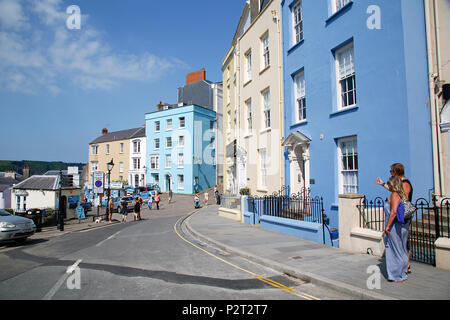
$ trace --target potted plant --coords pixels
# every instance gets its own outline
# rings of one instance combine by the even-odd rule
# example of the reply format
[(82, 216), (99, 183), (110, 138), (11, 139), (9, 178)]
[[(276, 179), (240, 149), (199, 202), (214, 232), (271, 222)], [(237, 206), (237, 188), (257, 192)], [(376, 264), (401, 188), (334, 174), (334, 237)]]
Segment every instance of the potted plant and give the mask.
[(243, 188), (240, 189), (240, 194), (243, 195), (250, 195), (250, 189), (247, 187)]

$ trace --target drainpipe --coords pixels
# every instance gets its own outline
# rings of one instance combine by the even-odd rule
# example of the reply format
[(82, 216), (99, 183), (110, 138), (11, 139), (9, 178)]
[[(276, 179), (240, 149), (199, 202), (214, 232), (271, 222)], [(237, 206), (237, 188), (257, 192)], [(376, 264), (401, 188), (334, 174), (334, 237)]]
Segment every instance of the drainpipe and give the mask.
[(434, 0), (431, 8), (429, 0), (424, 0), (425, 17), (426, 25), (427, 50), (428, 62), (428, 69), (429, 75), (428, 80), (429, 84), (430, 104), (430, 113), (432, 137), (433, 165), (434, 177), (435, 195), (440, 196), (442, 195), (442, 179), (440, 150), (439, 131), (440, 122), (439, 115), (439, 102), (436, 96), (435, 90), (435, 86), (439, 84), (440, 74), (439, 66), (438, 37), (438, 22), (436, 9), (436, 1)]
[(278, 63), (279, 85), (279, 105), (280, 141), (280, 191), (284, 185), (284, 167), (283, 154), (284, 154), (282, 145), (284, 141), (283, 115), (283, 101), (282, 78), (283, 75), (282, 70), (282, 60), (281, 29), (280, 20), (277, 9), (272, 11), (273, 19), (277, 22), (278, 44)]

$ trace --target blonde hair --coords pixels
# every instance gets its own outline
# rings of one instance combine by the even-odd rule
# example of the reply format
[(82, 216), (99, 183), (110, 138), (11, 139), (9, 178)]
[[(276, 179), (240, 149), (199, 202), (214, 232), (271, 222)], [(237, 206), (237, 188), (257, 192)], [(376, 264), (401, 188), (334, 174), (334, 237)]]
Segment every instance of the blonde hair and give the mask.
[(396, 176), (391, 176), (387, 183), (389, 187), (389, 188), (392, 192), (396, 192), (402, 197), (406, 197), (405, 193), (404, 193), (402, 180), (400, 177)]

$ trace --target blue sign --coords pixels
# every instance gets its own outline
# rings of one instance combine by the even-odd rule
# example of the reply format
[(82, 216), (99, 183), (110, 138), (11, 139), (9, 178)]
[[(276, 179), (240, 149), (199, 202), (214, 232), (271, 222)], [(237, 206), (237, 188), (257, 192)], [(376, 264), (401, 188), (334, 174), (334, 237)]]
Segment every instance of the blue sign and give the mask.
[(103, 184), (101, 180), (100, 182), (99, 180), (95, 182), (95, 186), (98, 188), (101, 188)]

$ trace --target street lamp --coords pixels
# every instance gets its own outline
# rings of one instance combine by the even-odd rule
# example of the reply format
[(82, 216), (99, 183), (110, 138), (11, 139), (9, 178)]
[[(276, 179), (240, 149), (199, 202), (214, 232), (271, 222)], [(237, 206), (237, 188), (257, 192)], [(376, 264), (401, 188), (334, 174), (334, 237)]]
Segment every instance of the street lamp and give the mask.
[(110, 185), (111, 181), (110, 176), (112, 170), (114, 166), (113, 159), (108, 163), (107, 162), (108, 178), (108, 198), (107, 207), (108, 221), (111, 222), (111, 214), (109, 205), (111, 193), (111, 189)]

